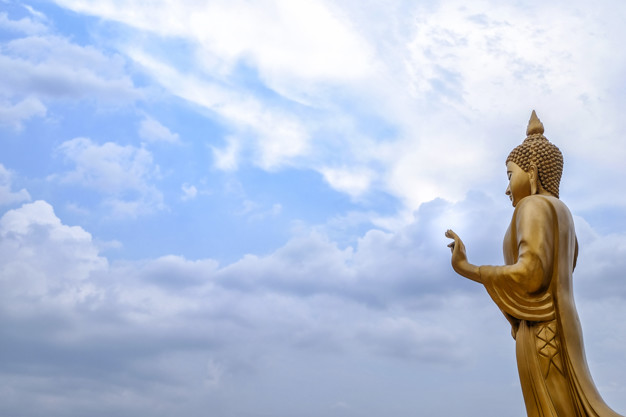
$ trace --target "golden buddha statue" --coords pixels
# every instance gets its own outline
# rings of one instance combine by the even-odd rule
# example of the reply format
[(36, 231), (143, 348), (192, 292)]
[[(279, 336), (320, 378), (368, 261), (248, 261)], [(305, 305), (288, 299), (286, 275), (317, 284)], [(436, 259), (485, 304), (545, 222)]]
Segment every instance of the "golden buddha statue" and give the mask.
[(451, 265), (457, 273), (484, 285), (488, 293), (512, 325), (512, 336), (516, 341), (516, 358), (527, 414), (532, 417), (619, 416), (602, 399), (592, 380), (585, 357), (581, 327), (573, 299), (572, 278), (578, 254), (578, 245), (571, 213), (565, 204), (559, 200), (559, 187), (563, 166), (563, 158), (560, 150), (543, 136), (544, 127), (533, 110), (527, 129), (527, 138), (509, 154), (506, 164), (509, 183), (506, 193), (511, 199), (514, 210), (510, 225), (505, 235), (503, 246), (505, 266), (476, 266), (468, 262), (463, 241), (450, 229), (445, 234), (454, 241), (448, 245), (452, 251)]

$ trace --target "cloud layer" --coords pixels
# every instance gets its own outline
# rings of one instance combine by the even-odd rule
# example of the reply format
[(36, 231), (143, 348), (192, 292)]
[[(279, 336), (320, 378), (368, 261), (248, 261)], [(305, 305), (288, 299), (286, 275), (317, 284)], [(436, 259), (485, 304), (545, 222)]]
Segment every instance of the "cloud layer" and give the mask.
[[(80, 227), (63, 225), (47, 202), (37, 201), (6, 212), (0, 220), (4, 345), (3, 372), (13, 389), (3, 392), (3, 409), (10, 414), (18, 406), (24, 415), (36, 415), (44, 409), (51, 415), (93, 414), (96, 403), (100, 413), (169, 415), (184, 409), (189, 415), (202, 415), (207, 406), (225, 416), (256, 412), (298, 415), (309, 415), (301, 406), (307, 397), (309, 412), (322, 413), (333, 409), (340, 415), (378, 415), (375, 406), (383, 395), (401, 399), (403, 390), (382, 390), (375, 388), (389, 378), (425, 390), (396, 411), (402, 416), (439, 403), (439, 412), (456, 412), (455, 404), (444, 405), (447, 395), (465, 398), (471, 394), (463, 379), (484, 381), (480, 367), (493, 360), (511, 368), (496, 378), (508, 377), (511, 385), (515, 383), (513, 344), (508, 335), (508, 324), (478, 287), (453, 275), (439, 225), (453, 217), (458, 230), (478, 221), (491, 201), (484, 196), (455, 205), (439, 202), (424, 206), (410, 225), (394, 234), (370, 229), (354, 247), (341, 248), (317, 232), (297, 237), (267, 256), (247, 256), (224, 267), (210, 259), (191, 260), (171, 255), (149, 260), (108, 262), (100, 253), (91, 235)], [(618, 357), (626, 332), (618, 319), (623, 309), (611, 288), (619, 281), (619, 251), (608, 250), (604, 238), (584, 238), (585, 255), (577, 272), (582, 290), (576, 294), (583, 307), (583, 324), (605, 318), (606, 327), (593, 328), (587, 341), (599, 387), (613, 399), (623, 394), (622, 379), (602, 357)], [(499, 240), (491, 234), (466, 238), (471, 255), (480, 259), (482, 251), (492, 252)], [(290, 392), (295, 401), (262, 401), (265, 390)], [(353, 373), (372, 380), (370, 384), (350, 382)], [(496, 407), (488, 415), (510, 412), (510, 406)], [(515, 389), (501, 389), (501, 395), (515, 397)], [(447, 386), (440, 394), (432, 390), (434, 384)], [(330, 384), (337, 392), (329, 392), (317, 384)], [(413, 370), (411, 375), (403, 375), (400, 365)], [(610, 269), (592, 267), (605, 264), (616, 265)], [(348, 393), (350, 387), (360, 393), (355, 397)], [(587, 291), (592, 279), (595, 291)]]

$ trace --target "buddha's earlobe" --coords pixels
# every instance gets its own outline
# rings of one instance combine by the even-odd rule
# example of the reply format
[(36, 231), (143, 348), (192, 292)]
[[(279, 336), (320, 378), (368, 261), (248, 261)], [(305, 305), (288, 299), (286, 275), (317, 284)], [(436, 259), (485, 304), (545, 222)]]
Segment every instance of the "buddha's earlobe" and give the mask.
[(537, 168), (535, 164), (530, 164), (528, 173), (531, 191), (531, 195), (533, 195), (537, 194), (539, 190), (538, 183), (538, 172)]

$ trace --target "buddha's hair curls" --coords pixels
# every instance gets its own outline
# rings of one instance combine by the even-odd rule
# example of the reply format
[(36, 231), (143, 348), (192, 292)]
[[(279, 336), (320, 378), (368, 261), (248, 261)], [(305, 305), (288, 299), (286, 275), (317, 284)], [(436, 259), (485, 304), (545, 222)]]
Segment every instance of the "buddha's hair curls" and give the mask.
[(506, 159), (506, 163), (513, 162), (526, 172), (528, 172), (532, 163), (537, 167), (539, 182), (544, 189), (556, 197), (559, 198), (559, 187), (563, 169), (563, 157), (561, 152), (558, 147), (551, 143), (543, 134), (543, 126), (533, 111), (527, 132), (527, 137), (522, 144), (514, 148)]

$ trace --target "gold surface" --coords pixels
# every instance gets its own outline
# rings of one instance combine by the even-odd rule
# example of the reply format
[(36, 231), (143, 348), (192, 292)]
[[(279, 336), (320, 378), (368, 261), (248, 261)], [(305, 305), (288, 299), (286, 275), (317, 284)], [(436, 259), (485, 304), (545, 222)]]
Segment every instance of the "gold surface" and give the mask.
[[(452, 251), (452, 267), (458, 274), (482, 284), (512, 326), (512, 335), (515, 340), (518, 370), (528, 417), (545, 416), (573, 417), (582, 416), (619, 416), (604, 401), (597, 390), (589, 372), (584, 352), (582, 333), (572, 294), (572, 277), (578, 253), (578, 245), (571, 213), (565, 204), (558, 199), (558, 183), (561, 177), (562, 157), (560, 151), (543, 136), (544, 127), (533, 110), (527, 129), (527, 139), (515, 151), (518, 156), (525, 152), (527, 169), (523, 169), (509, 158), (507, 164), (509, 183), (506, 192), (514, 207), (512, 219), (504, 239), (503, 247), (505, 266), (477, 266), (468, 262), (464, 244), (452, 230), (446, 231), (446, 236), (454, 240), (449, 246)], [(536, 157), (538, 147), (549, 150), (548, 156)], [(556, 192), (548, 192), (542, 183), (542, 177), (549, 187)]]

